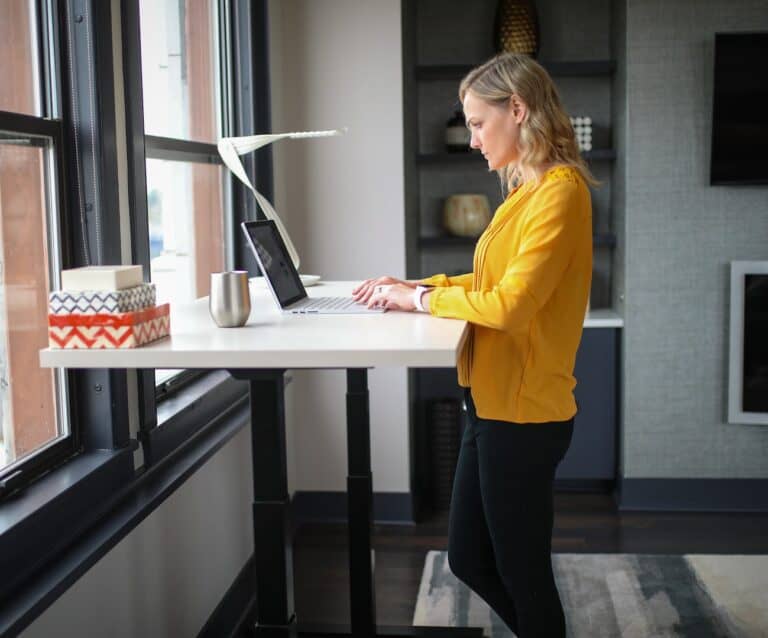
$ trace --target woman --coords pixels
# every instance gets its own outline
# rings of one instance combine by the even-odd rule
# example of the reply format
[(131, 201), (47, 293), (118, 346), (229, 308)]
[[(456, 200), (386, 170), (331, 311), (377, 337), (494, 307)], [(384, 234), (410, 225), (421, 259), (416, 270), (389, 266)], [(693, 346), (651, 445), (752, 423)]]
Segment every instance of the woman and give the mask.
[(595, 183), (578, 152), (572, 128), (551, 78), (539, 64), (524, 55), (502, 54), (471, 71), (461, 83), (459, 95), (471, 134), (471, 147), (481, 150), (490, 170), (498, 171), (507, 195), (476, 245), (473, 272), (455, 277), (437, 275), (416, 283), (387, 277), (365, 281), (352, 292), (359, 301), (398, 310), (422, 310), (440, 317), (460, 318), (471, 323), (471, 332), (458, 361), (459, 384), (465, 388), (468, 418), (455, 475), (449, 521), (449, 563), (454, 574), (478, 593), (519, 637), (565, 637), (565, 619), (551, 568), (554, 472), (570, 443), (576, 410), (573, 370), (591, 284), (592, 262), (591, 201), (587, 183)]

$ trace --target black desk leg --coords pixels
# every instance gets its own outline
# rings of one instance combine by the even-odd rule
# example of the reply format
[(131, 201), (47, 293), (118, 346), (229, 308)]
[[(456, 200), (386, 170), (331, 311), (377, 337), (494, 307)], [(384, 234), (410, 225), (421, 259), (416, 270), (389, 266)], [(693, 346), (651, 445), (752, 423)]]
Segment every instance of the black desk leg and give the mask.
[(348, 507), (351, 621), (352, 636), (366, 638), (376, 634), (374, 572), (371, 533), (373, 521), (373, 508), (370, 439), (369, 399), (366, 369), (348, 369), (347, 374)]
[(429, 637), (482, 638), (482, 628), (419, 627), (376, 627), (373, 553), (372, 549), (373, 501), (370, 444), (369, 398), (366, 369), (347, 369), (348, 499), (351, 627), (297, 626), (294, 610), (292, 551), (289, 531), (284, 399), (284, 370), (253, 370), (231, 369), (232, 377), (249, 380), (254, 491), (253, 518), (255, 547), (254, 560), (256, 603), (255, 617), (242, 628), (251, 627), (251, 635), (267, 638), (373, 638)]
[(292, 553), (290, 535), (284, 409), (284, 370), (229, 370), (235, 378), (248, 380), (250, 385), (250, 402), (254, 498), (253, 509), (256, 610), (254, 621), (259, 635), (289, 636), (295, 631)]

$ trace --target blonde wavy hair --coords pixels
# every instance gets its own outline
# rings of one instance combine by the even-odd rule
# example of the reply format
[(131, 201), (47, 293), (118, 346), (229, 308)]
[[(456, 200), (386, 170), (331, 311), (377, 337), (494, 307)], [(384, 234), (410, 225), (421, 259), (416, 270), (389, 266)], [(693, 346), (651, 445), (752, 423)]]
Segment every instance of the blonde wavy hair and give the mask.
[(502, 53), (470, 71), (462, 80), (459, 89), (459, 99), (463, 105), (467, 91), (489, 104), (505, 107), (513, 94), (518, 96), (527, 106), (527, 115), (521, 124), (519, 142), (519, 160), (515, 165), (511, 164), (498, 170), (503, 189), (510, 190), (521, 182), (524, 169), (530, 169), (536, 176), (536, 180), (540, 179), (539, 166), (552, 163), (571, 167), (578, 171), (587, 183), (594, 186), (599, 183), (591, 173), (579, 152), (574, 131), (554, 83), (545, 69), (530, 57), (524, 54)]

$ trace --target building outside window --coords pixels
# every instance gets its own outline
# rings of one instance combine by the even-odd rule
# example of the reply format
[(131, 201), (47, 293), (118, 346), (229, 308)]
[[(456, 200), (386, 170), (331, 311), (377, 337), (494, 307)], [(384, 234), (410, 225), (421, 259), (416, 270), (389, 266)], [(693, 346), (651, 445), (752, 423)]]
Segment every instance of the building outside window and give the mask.
[(48, 345), (47, 315), (49, 294), (61, 266), (61, 238), (56, 156), (64, 151), (55, 145), (61, 142), (61, 122), (43, 118), (46, 110), (41, 78), (54, 76), (44, 72), (40, 43), (42, 36), (36, 2), (32, 0), (2, 0), (0, 6), (0, 116), (0, 479), (20, 472), (23, 464), (70, 437), (64, 372), (39, 368), (38, 351)]

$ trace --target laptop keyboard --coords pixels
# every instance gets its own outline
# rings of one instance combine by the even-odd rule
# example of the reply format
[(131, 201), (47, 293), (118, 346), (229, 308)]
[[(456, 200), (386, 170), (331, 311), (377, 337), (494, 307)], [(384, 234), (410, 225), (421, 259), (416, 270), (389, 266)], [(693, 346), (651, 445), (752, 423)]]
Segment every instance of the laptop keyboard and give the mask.
[(341, 310), (353, 307), (363, 307), (362, 304), (357, 303), (352, 297), (319, 297), (308, 301), (306, 305), (301, 305), (301, 310), (305, 311), (312, 310)]

